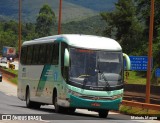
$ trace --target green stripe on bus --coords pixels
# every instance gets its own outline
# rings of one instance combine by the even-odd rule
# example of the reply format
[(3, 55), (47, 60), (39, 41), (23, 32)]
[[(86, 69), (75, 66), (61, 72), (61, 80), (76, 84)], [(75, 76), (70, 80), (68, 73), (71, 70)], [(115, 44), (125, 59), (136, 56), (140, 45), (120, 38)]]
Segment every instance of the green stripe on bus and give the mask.
[(52, 65), (44, 65), (44, 67), (41, 75), (40, 80), (38, 84), (36, 95), (37, 96), (41, 96), (41, 95), (43, 92), (47, 79), (46, 73), (47, 75), (48, 70), (50, 70), (51, 66)]

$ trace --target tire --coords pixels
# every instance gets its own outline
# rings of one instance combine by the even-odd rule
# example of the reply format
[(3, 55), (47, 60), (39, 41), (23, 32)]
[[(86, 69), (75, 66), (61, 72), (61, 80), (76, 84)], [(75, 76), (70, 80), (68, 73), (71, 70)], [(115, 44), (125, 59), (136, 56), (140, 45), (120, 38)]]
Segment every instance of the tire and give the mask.
[(106, 118), (108, 115), (109, 110), (100, 110), (101, 111), (98, 111), (100, 119), (101, 118)]
[(34, 102), (30, 101), (30, 90), (28, 88), (26, 91), (26, 107), (28, 108), (32, 108), (33, 107), (33, 103)]
[(32, 108), (39, 109), (41, 105), (40, 104), (40, 103), (30, 101), (30, 91), (31, 90), (27, 89), (26, 94), (26, 107), (28, 108)]
[(63, 107), (59, 106), (57, 100), (57, 95), (56, 93), (53, 97), (53, 103), (55, 108), (55, 112), (58, 113), (62, 113), (63, 111)]
[(68, 108), (68, 112), (69, 114), (73, 114), (75, 112), (76, 108)]

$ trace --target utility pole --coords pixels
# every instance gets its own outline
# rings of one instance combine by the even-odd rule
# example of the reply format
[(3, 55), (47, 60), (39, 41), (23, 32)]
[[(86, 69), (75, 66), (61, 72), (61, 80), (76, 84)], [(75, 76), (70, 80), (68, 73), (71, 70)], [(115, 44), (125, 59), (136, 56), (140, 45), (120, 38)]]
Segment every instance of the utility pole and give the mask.
[(152, 47), (153, 37), (153, 33), (154, 19), (154, 0), (151, 0), (151, 4), (150, 19), (150, 24), (149, 35), (149, 39), (148, 54), (148, 66), (146, 67), (148, 67), (147, 71), (147, 75), (146, 90), (146, 101), (144, 102), (149, 103), (150, 103), (150, 88), (151, 74), (151, 66), (152, 52)]
[(61, 34), (61, 23), (62, 11), (62, 0), (60, 0), (59, 3), (59, 14), (58, 27), (58, 34)]
[(20, 57), (21, 47), (21, 0), (19, 0), (19, 23), (18, 27), (19, 31), (18, 40), (18, 49), (19, 59), (20, 61)]

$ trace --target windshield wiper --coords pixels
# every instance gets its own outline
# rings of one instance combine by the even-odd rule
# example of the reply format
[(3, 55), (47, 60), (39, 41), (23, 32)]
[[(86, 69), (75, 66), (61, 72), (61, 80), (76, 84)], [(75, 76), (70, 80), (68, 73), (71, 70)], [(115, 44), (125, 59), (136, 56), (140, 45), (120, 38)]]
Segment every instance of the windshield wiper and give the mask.
[(101, 74), (106, 84), (106, 87), (109, 89), (110, 86), (108, 81), (104, 74), (104, 72), (99, 71), (101, 70), (95, 69), (95, 71)]
[[(101, 74), (106, 84), (105, 88), (106, 87), (109, 89), (110, 86), (108, 81), (104, 74), (104, 72), (101, 72), (100, 68), (99, 68), (99, 64), (97, 62), (97, 67), (98, 69), (95, 69), (95, 72), (97, 72)], [(97, 61), (98, 61), (99, 57), (100, 56), (96, 56), (98, 57)]]
[(107, 79), (104, 74), (104, 72), (102, 72), (99, 70), (98, 74), (99, 72), (102, 76), (106, 84), (106, 88), (107, 86), (109, 89), (110, 85)]

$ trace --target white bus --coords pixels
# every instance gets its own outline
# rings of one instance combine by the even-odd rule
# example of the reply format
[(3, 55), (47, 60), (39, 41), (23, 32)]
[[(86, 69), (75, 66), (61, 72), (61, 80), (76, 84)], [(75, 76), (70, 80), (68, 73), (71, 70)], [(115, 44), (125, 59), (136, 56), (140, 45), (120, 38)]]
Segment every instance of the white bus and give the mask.
[(73, 113), (76, 108), (80, 108), (95, 111), (99, 113), (99, 117), (107, 117), (109, 110), (118, 110), (120, 104), (122, 100), (124, 83), (124, 69), (123, 62), (125, 57), (127, 63), (127, 69), (130, 69), (130, 62), (129, 58), (126, 54), (122, 53), (122, 49), (120, 45), (114, 40), (109, 38), (96, 36), (87, 35), (69, 34), (60, 35), (52, 36), (36, 39), (31, 41), (27, 41), (22, 44), (20, 61), (19, 65), (18, 82), (18, 98), (25, 101), (28, 108), (40, 108), (40, 105), (53, 104), (56, 112), (64, 112)]

